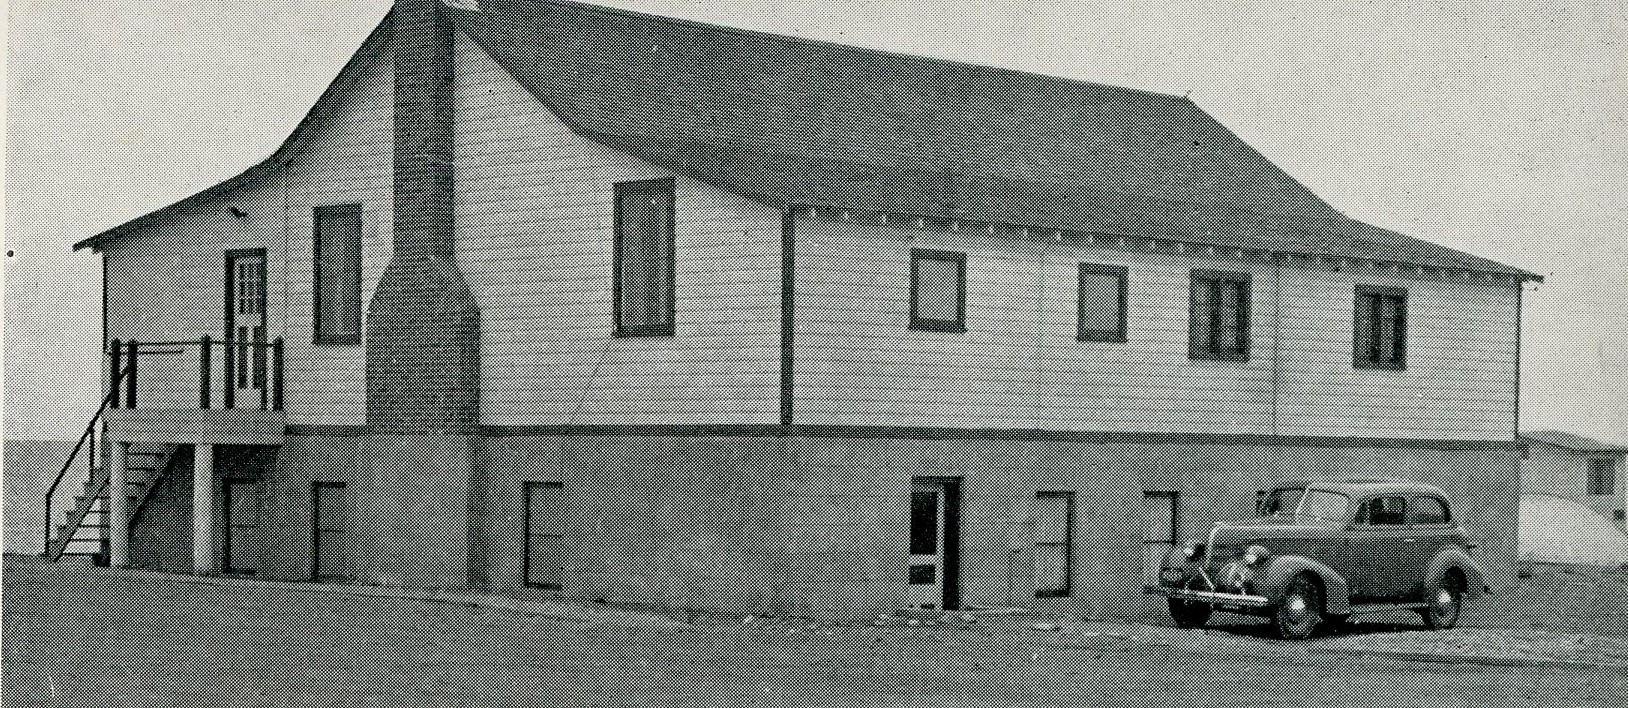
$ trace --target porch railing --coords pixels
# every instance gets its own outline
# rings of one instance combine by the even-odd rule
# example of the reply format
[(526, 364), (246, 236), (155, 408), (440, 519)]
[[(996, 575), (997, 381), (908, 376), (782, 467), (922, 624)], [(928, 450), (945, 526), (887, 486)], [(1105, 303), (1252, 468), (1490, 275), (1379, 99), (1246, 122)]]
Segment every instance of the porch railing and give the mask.
[(204, 410), (228, 410), (233, 409), (282, 410), (284, 385), (284, 341), (281, 337), (268, 341), (218, 341), (204, 335), (197, 340), (149, 342), (112, 340), (108, 349), (109, 408), (194, 408)]

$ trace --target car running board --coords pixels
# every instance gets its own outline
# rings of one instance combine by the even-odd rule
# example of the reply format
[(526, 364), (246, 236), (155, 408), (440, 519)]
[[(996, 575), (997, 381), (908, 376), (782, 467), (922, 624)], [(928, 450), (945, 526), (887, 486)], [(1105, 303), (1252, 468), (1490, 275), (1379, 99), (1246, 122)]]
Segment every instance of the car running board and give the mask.
[(1415, 610), (1428, 608), (1430, 603), (1418, 602), (1411, 603), (1351, 605), (1348, 613), (1352, 615), (1367, 614), (1390, 611)]

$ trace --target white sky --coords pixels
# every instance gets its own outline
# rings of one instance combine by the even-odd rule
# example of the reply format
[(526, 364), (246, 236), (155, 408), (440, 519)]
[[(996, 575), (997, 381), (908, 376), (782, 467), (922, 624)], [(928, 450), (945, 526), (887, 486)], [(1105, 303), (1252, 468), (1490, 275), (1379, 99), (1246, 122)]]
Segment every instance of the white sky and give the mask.
[[(1522, 427), (1552, 427), (1628, 444), (1628, 82), (1628, 5), (1618, 2), (1286, 2), (1183, 3), (980, 0), (976, 2), (778, 0), (774, 2), (607, 0), (605, 4), (717, 23), (1167, 92), (1184, 93), (1310, 188), (1353, 217), (1542, 273), (1549, 281), (1526, 295)], [(9, 4), (5, 248), (17, 252), (5, 260), (5, 435), (16, 439), (76, 436), (97, 397), (98, 261), (69, 251), (70, 243), (194, 193), (262, 159), (283, 139), (390, 5), (388, 0), (183, 1), (175, 0), (13, 0)]]

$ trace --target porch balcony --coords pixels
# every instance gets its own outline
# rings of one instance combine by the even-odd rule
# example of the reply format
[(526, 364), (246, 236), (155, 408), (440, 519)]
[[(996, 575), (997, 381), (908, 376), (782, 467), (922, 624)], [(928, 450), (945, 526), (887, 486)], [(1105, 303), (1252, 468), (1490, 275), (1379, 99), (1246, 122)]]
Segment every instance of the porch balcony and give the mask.
[(286, 419), (282, 407), (284, 374), (283, 339), (267, 341), (217, 341), (205, 336), (193, 341), (144, 342), (112, 340), (108, 350), (108, 405), (102, 416), (105, 423), (105, 439), (109, 442), (181, 444), (281, 445)]

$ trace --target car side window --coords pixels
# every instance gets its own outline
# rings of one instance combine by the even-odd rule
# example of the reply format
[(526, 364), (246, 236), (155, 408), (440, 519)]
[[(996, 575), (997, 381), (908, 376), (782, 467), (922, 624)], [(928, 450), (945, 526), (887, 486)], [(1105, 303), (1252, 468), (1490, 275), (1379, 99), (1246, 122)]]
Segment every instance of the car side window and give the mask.
[(1444, 502), (1436, 497), (1415, 497), (1410, 504), (1410, 523), (1416, 525), (1443, 525), (1451, 522), (1451, 518)]
[(1404, 497), (1377, 497), (1364, 502), (1354, 519), (1355, 523), (1374, 526), (1397, 526), (1404, 525), (1406, 521), (1406, 502)]

